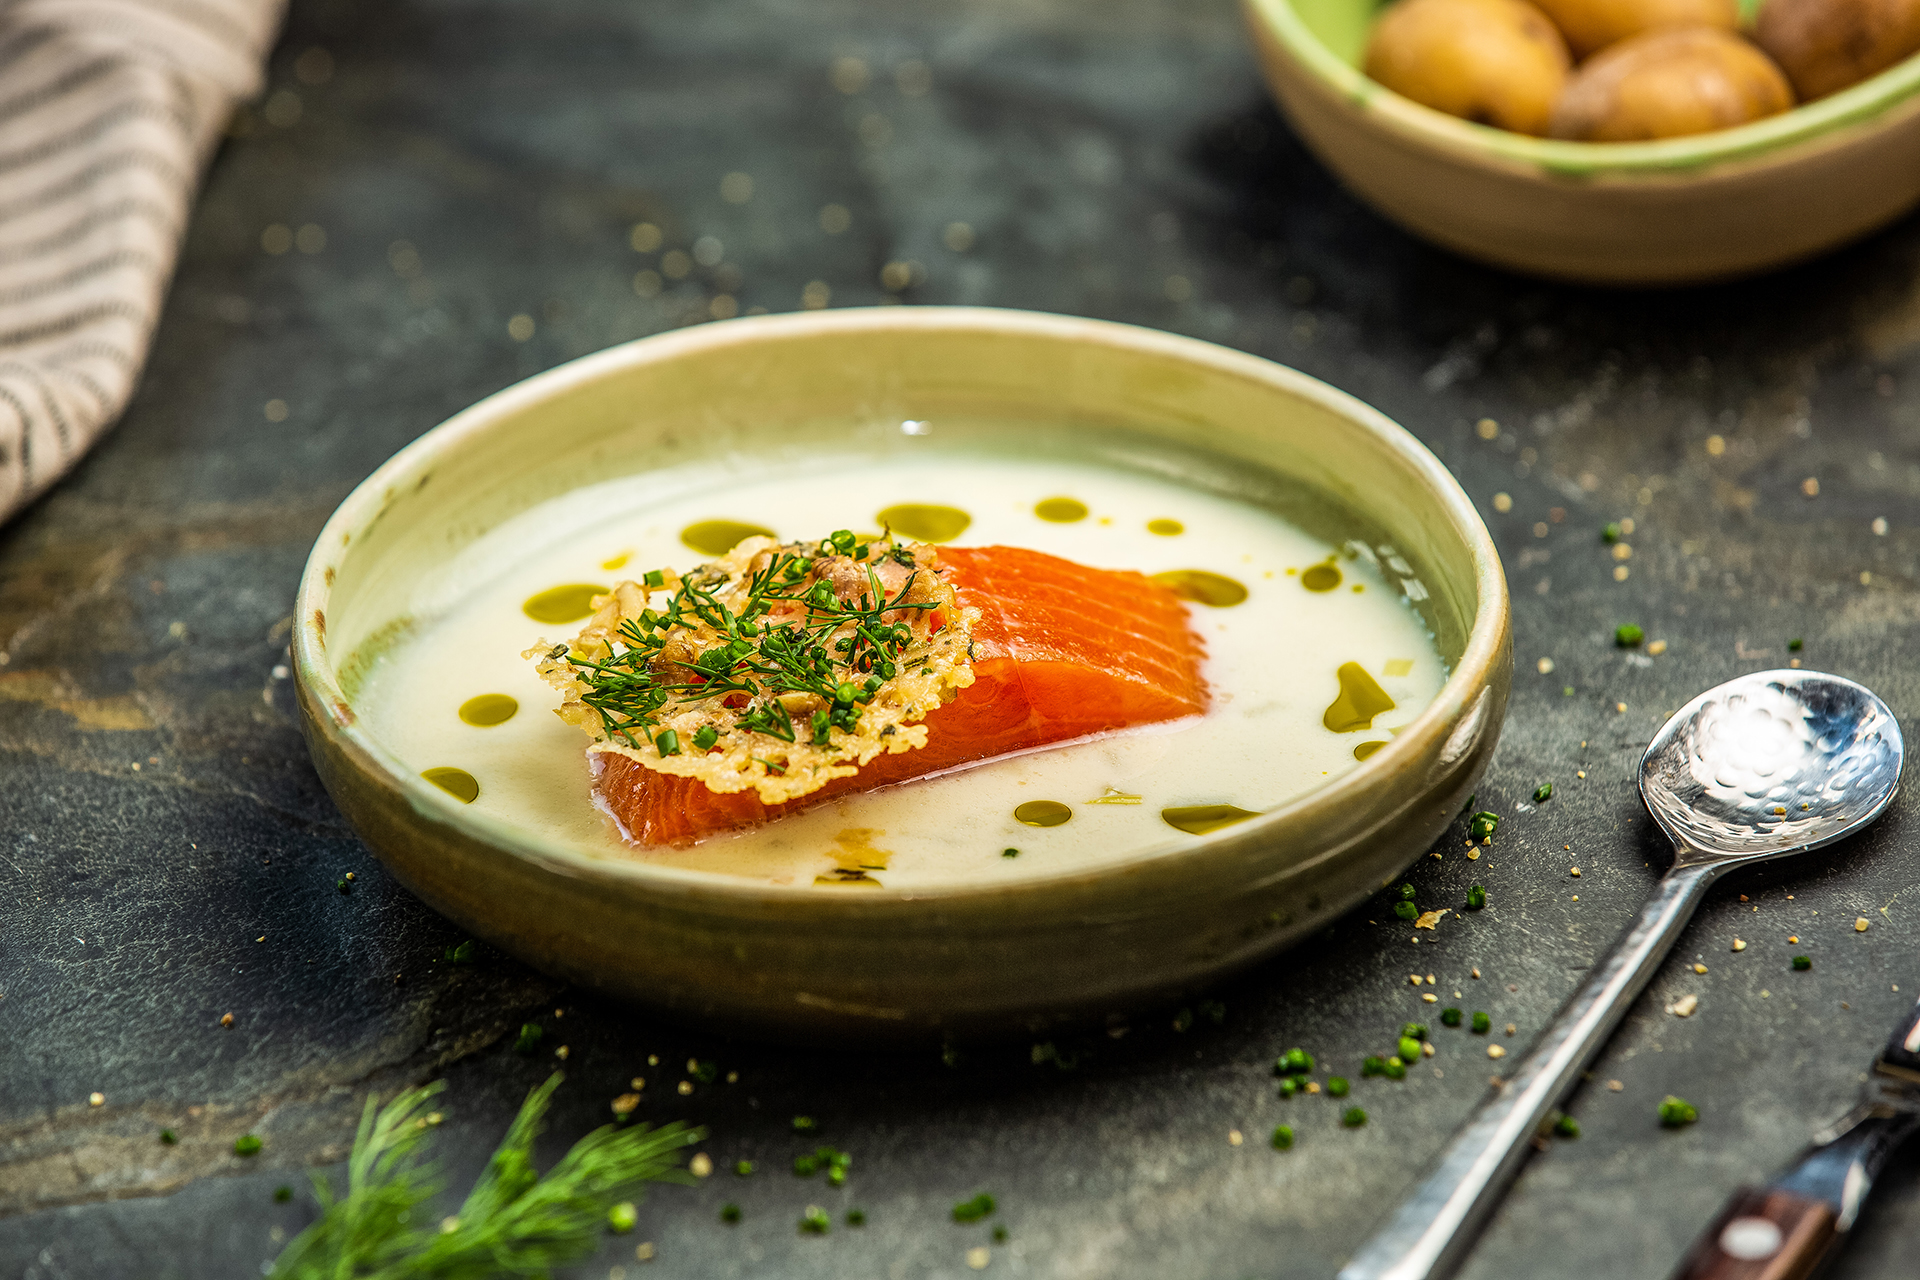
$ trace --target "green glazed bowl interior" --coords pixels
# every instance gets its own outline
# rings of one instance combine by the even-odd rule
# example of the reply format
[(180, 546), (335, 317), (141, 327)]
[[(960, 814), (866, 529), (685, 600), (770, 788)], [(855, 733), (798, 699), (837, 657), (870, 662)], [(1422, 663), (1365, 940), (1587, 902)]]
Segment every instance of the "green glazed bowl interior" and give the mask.
[[(1191, 339), (1093, 321), (973, 308), (884, 308), (755, 318), (705, 325), (616, 347), (539, 375), (474, 406), (400, 451), (357, 489), (324, 527), (302, 579), (293, 652), (303, 720), (318, 772), (346, 816), (401, 882), (475, 935), (565, 978), (711, 1023), (812, 1040), (995, 1034), (1103, 1017), (1190, 990), (1301, 938), (1396, 876), (1440, 835), (1478, 779), (1497, 739), (1511, 675), (1505, 578), (1486, 530), (1450, 473), (1408, 433), (1358, 401), (1289, 369)], [(584, 485), (684, 466), (761, 467), (784, 451), (919, 449), (899, 429), (905, 419), (934, 421), (941, 447), (1016, 449), (1022, 433), (1064, 432), (1083, 452), (1254, 500), (1305, 492), (1400, 549), (1431, 593), (1422, 608), (1452, 673), (1431, 705), (1389, 744), (1347, 774), (1256, 819), (1157, 852), (1000, 883), (842, 893), (753, 881), (554, 844), (468, 808), (409, 770), (368, 728), (353, 703), (367, 664), (416, 624), (414, 602), (483, 534), (544, 501)]]
[[(1680, 176), (1733, 163), (1750, 161), (1874, 122), (1920, 94), (1920, 54), (1843, 91), (1776, 116), (1732, 129), (1654, 142), (1598, 144), (1541, 139), (1462, 120), (1411, 101), (1370, 80), (1359, 70), (1373, 19), (1381, 7), (1372, 0), (1244, 0), (1251, 11), (1296, 58), (1343, 97), (1393, 129), (1416, 134), (1434, 146), (1575, 178)], [(1757, 9), (1756, 0), (1742, 0), (1744, 10)]]

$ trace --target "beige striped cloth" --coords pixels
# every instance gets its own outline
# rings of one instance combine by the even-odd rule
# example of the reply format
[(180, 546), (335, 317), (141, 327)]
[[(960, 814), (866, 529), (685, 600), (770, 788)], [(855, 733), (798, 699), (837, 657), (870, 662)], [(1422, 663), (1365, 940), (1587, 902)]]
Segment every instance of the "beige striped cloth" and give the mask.
[(173, 269), (199, 175), (236, 102), (256, 96), (285, 0), (0, 0), (0, 521), (10, 517), (67, 471), (125, 407), (140, 371)]

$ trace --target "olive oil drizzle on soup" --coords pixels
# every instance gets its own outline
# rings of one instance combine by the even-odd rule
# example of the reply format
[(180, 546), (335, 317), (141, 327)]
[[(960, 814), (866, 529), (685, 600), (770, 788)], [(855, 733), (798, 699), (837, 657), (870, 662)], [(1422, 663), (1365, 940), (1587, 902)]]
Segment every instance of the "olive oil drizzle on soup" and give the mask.
[[(1282, 804), (1354, 768), (1429, 704), (1448, 673), (1428, 631), (1405, 597), (1419, 582), (1378, 567), (1393, 549), (1330, 545), (1263, 509), (1143, 475), (1072, 464), (954, 455), (898, 461), (840, 460), (827, 481), (704, 475), (680, 485), (601, 485), (525, 513), (463, 553), (431, 599), (420, 599), (408, 635), (374, 662), (353, 701), (364, 722), (399, 759), (471, 807), (544, 842), (688, 871), (835, 892), (1022, 879), (1178, 847)], [(889, 516), (956, 545), (1018, 545), (1101, 568), (1138, 569), (1182, 594), (1206, 647), (1213, 708), (1205, 715), (1052, 747), (889, 788), (835, 799), (749, 831), (717, 836), (685, 849), (636, 849), (592, 802), (583, 733), (550, 713), (557, 702), (522, 651), (576, 634), (583, 589), (669, 566), (684, 571), (712, 557), (687, 542), (713, 547), (740, 528), (811, 540), (842, 528), (877, 534)], [(515, 703), (518, 712), (498, 721), (474, 711)]]

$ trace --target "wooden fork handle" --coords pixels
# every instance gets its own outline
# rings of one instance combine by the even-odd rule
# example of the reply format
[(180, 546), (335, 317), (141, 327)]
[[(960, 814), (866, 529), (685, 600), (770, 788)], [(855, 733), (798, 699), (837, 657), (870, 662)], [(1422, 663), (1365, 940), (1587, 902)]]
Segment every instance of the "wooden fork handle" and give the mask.
[(1807, 1280), (1824, 1261), (1839, 1237), (1834, 1210), (1825, 1202), (1782, 1190), (1748, 1187), (1736, 1194), (1721, 1214), (1699, 1238), (1674, 1275), (1674, 1280)]

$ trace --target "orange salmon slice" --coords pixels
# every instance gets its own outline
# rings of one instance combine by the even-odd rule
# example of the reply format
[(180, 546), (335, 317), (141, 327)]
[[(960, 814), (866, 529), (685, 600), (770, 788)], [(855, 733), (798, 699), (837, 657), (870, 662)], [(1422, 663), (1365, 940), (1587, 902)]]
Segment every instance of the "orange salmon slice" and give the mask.
[(716, 833), (752, 826), (850, 792), (862, 792), (1069, 739), (1202, 714), (1210, 696), (1200, 669), (1205, 647), (1190, 625), (1188, 607), (1176, 594), (1137, 571), (1092, 569), (1051, 555), (1015, 547), (980, 548), (941, 548), (938, 557), (963, 606), (981, 610), (973, 631), (973, 685), (961, 690), (954, 701), (928, 714), (926, 746), (873, 759), (854, 776), (839, 778), (797, 800), (766, 805), (753, 790), (717, 794), (697, 780), (655, 772), (618, 753), (592, 753), (596, 794), (634, 842), (643, 846), (685, 845)]

